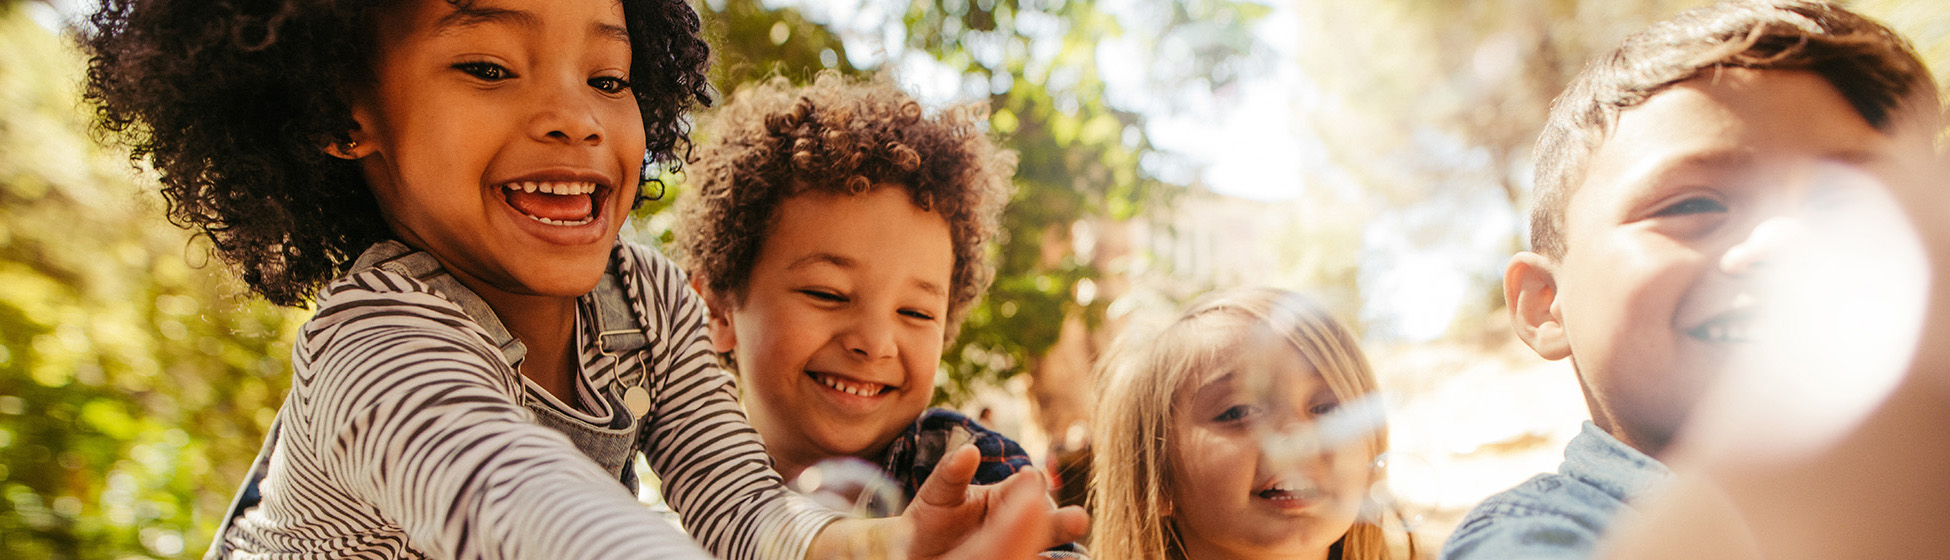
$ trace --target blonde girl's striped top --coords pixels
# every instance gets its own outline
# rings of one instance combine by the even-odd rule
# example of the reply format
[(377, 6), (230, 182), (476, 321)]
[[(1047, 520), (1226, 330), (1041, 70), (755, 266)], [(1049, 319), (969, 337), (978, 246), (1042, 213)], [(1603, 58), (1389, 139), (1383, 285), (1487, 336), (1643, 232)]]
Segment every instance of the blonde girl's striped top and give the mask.
[(213, 551), (215, 557), (273, 559), (386, 558), (703, 558), (708, 550), (720, 557), (743, 559), (802, 558), (814, 534), (837, 516), (784, 489), (757, 437), (734, 398), (733, 377), (719, 368), (705, 334), (704, 308), (673, 263), (648, 249), (621, 242), (612, 253), (611, 276), (621, 286), (648, 342), (631, 352), (605, 354), (596, 343), (595, 321), (582, 316), (577, 323), (584, 402), (616, 387), (644, 386), (653, 399), (634, 441), (663, 482), (664, 497), (679, 514), (691, 537), (656, 516), (561, 432), (539, 425), (523, 399), (533, 398), (515, 368), (525, 351), (478, 298), (440, 270), (430, 256), (387, 241), (366, 251), (348, 274), (328, 285), (295, 344), (293, 386), (280, 418), (259, 505), (238, 518)]

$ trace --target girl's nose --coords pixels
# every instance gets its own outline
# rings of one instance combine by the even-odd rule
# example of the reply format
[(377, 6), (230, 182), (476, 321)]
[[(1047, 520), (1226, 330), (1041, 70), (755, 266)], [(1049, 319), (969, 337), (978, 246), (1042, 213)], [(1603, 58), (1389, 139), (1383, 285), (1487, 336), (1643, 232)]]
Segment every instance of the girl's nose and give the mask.
[(1808, 228), (1802, 219), (1796, 216), (1782, 215), (1769, 218), (1754, 226), (1745, 237), (1722, 254), (1719, 267), (1727, 274), (1737, 276), (1751, 274), (1764, 270), (1769, 262), (1779, 257), (1782, 251), (1788, 250), (1806, 238)]
[(571, 145), (599, 145), (603, 138), (603, 126), (593, 102), (588, 99), (587, 85), (578, 82), (570, 87), (547, 88), (536, 96), (534, 113), (532, 118), (531, 133), (538, 141)]

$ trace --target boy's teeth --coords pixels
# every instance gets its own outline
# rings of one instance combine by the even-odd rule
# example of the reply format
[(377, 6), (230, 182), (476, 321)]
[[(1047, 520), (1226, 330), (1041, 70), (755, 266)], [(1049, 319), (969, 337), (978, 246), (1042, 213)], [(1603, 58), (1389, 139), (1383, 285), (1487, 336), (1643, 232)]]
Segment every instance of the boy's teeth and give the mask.
[(833, 389), (859, 396), (873, 396), (879, 394), (883, 388), (877, 384), (857, 383), (848, 381), (833, 375), (821, 374), (815, 376), (819, 382)]

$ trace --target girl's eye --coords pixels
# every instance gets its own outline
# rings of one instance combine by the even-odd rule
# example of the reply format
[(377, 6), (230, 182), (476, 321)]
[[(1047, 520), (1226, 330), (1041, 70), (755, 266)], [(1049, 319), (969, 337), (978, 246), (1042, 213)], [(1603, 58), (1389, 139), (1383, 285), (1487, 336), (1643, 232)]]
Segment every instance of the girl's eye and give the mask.
[(1250, 405), (1236, 405), (1226, 409), (1212, 420), (1224, 423), (1232, 423), (1242, 421), (1258, 412), (1258, 407)]
[(1724, 212), (1728, 210), (1720, 201), (1710, 198), (1700, 197), (1686, 199), (1658, 211), (1655, 216), (1675, 216)]
[(908, 309), (900, 311), (901, 314), (908, 317), (924, 320), (934, 320), (934, 315), (924, 311), (912, 309)]
[(630, 84), (626, 78), (612, 77), (605, 76), (593, 78), (588, 81), (589, 85), (605, 93), (612, 94), (618, 94), (630, 89)]
[(1340, 402), (1330, 402), (1314, 405), (1308, 409), (1309, 414), (1317, 417), (1330, 414), (1338, 410)]
[(480, 61), (476, 62), (466, 62), (453, 65), (453, 68), (485, 81), (498, 81), (513, 78), (513, 72), (502, 66), (491, 62)]
[(846, 297), (837, 293), (829, 291), (816, 289), (804, 289), (799, 292), (821, 302), (834, 303), (843, 303), (848, 301)]

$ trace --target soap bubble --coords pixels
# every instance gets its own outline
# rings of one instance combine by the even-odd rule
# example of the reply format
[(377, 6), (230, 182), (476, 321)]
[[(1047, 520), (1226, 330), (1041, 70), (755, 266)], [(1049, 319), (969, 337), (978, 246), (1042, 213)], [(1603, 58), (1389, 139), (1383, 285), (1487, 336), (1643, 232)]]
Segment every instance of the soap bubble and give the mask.
[(905, 498), (899, 484), (876, 465), (854, 457), (842, 457), (822, 461), (806, 469), (791, 485), (794, 490), (829, 508), (860, 518), (892, 517), (905, 510)]

